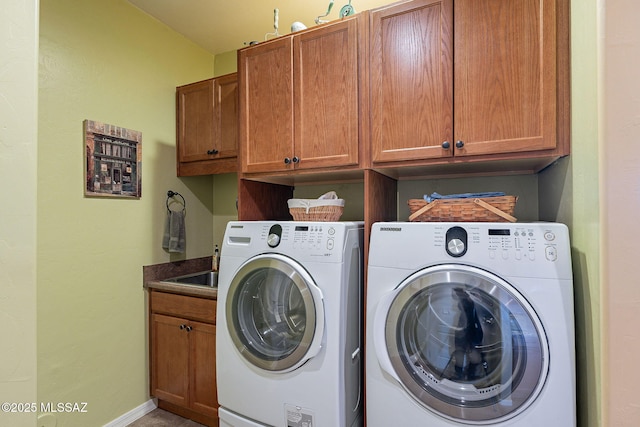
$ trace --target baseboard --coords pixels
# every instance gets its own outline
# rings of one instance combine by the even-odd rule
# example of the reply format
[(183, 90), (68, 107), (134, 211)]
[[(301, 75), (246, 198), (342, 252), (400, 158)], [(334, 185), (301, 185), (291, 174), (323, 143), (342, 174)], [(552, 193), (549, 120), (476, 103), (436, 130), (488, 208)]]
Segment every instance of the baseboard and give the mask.
[(140, 418), (157, 408), (157, 402), (153, 399), (151, 399), (146, 402), (105, 425), (102, 427), (125, 427)]

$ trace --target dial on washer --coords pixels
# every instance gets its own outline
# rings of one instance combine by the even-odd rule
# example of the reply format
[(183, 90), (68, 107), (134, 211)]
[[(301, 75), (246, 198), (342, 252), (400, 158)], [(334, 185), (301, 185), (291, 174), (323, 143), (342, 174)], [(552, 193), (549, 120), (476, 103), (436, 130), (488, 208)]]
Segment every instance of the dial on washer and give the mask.
[(282, 233), (282, 228), (279, 224), (275, 224), (270, 228), (269, 233), (267, 238), (267, 242), (269, 246), (269, 247), (273, 248), (278, 246), (280, 242)]
[(451, 228), (447, 230), (446, 235), (446, 250), (449, 255), (453, 257), (460, 257), (464, 255), (467, 250), (467, 233), (465, 229), (461, 227), (456, 226)]

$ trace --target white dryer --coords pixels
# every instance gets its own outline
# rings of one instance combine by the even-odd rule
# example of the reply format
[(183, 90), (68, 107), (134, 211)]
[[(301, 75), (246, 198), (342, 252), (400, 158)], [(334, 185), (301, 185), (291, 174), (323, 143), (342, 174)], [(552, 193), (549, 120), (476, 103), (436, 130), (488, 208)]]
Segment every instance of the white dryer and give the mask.
[(374, 223), (371, 235), (368, 269), (366, 331), (366, 416), (368, 427), (409, 426), (451, 427), (465, 425), (487, 425), (505, 427), (576, 426), (573, 288), (569, 239), (566, 225), (553, 223), (409, 223)]
[(217, 389), (220, 406), (219, 415), (221, 426), (350, 427), (362, 424), (362, 381), (361, 344), (362, 340), (363, 224), (347, 222), (258, 222), (228, 222), (222, 247), (218, 288), (217, 335)]

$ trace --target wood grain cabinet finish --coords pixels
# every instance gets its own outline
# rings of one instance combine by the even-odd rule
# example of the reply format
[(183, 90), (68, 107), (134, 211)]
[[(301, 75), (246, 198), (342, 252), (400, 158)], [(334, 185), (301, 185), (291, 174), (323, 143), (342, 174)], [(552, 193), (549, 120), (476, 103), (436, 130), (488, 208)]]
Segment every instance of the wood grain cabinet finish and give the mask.
[(359, 162), (358, 85), (358, 27), (361, 17), (353, 17), (296, 34), (276, 39), (239, 51), (240, 141), (242, 173), (280, 172), (301, 169), (313, 169), (357, 166)]
[(389, 162), (424, 160), (441, 158), (498, 155), (518, 153), (522, 156), (568, 155), (568, 145), (558, 142), (556, 0), (501, 1), (497, 0), (414, 0), (371, 11), (371, 158), (374, 165)]
[(158, 399), (159, 407), (189, 418), (206, 425), (218, 425), (218, 412), (215, 353), (216, 349), (216, 327), (215, 322), (216, 304), (215, 300), (187, 296), (155, 291), (151, 291), (150, 315), (151, 334), (150, 339), (151, 394)]
[(205, 175), (232, 172), (237, 172), (238, 130), (238, 108), (237, 73), (227, 75), (194, 83), (176, 88), (177, 136), (177, 176)]
[(451, 152), (441, 149), (442, 142), (451, 139), (453, 120), (453, 48), (452, 44), (453, 16), (453, 0), (416, 0), (378, 9), (371, 12), (371, 51), (370, 56), (371, 72), (371, 133), (372, 159), (374, 163), (449, 156)]

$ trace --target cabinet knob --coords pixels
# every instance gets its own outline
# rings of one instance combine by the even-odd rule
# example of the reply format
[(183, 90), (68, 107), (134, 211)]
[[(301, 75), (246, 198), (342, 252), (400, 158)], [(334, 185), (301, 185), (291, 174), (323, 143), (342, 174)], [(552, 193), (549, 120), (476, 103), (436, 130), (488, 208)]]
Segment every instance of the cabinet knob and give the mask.
[(289, 157), (285, 157), (284, 159), (284, 163), (288, 165), (289, 164), (291, 163), (291, 159)]
[(293, 163), (299, 163), (300, 159), (296, 156), (295, 155), (292, 159)]
[(462, 140), (458, 140), (456, 143), (456, 148), (463, 148), (464, 146), (464, 142)]
[(450, 148), (450, 144), (449, 141), (444, 141), (441, 145), (443, 149), (448, 149)]
[(187, 332), (190, 332), (193, 328), (190, 326), (186, 326), (186, 328), (185, 328)]
[(215, 155), (219, 153), (220, 152), (216, 149), (212, 149), (214, 150), (208, 150), (207, 153), (209, 155)]
[(184, 330), (187, 326), (185, 324), (181, 324), (179, 327), (180, 330)]

